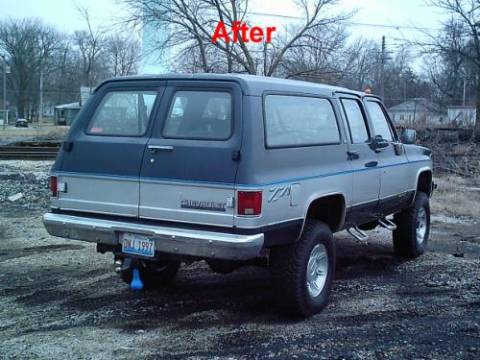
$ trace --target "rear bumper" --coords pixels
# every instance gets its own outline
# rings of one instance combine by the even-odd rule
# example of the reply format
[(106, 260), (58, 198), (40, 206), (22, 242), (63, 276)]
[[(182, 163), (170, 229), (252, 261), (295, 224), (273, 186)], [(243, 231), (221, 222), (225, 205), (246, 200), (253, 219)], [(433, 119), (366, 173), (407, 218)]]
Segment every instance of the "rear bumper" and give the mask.
[(50, 213), (46, 213), (43, 217), (44, 224), (49, 234), (60, 237), (116, 246), (120, 244), (119, 235), (124, 232), (135, 233), (146, 235), (155, 240), (155, 249), (160, 252), (182, 255), (196, 256), (204, 258), (213, 258), (233, 260), (246, 260), (259, 256), (264, 244), (264, 233), (245, 235), (218, 232), (192, 230), (135, 223), (100, 219), (89, 217)]

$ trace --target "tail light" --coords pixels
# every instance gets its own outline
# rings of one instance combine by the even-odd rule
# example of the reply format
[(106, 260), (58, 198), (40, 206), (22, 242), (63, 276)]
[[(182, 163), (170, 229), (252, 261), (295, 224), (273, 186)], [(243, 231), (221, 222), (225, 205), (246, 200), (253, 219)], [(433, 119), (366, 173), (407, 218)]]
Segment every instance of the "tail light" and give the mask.
[(262, 199), (262, 191), (238, 191), (238, 208), (237, 210), (239, 215), (261, 215)]
[(58, 194), (58, 180), (56, 176), (51, 176), (50, 179), (50, 188), (52, 196), (56, 197)]

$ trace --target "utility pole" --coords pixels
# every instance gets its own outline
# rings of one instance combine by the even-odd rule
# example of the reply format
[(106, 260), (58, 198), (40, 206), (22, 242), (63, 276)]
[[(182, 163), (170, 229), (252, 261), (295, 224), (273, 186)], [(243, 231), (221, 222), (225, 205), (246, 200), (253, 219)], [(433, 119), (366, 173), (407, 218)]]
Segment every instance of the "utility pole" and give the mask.
[(382, 36), (381, 55), (380, 79), (380, 96), (384, 101), (385, 91), (385, 69), (386, 51), (385, 36)]
[(465, 106), (466, 104), (466, 80), (464, 77), (463, 82), (463, 90), (462, 105)]
[(416, 119), (416, 115), (417, 103), (417, 99), (415, 98), (413, 99), (414, 103), (414, 109), (413, 122), (412, 126), (413, 124), (415, 127)]
[(39, 115), (38, 120), (39, 124), (42, 122), (43, 118), (43, 75), (43, 66), (41, 66), (40, 69), (39, 91)]
[(6, 103), (6, 83), (7, 67), (5, 57), (6, 56), (2, 55), (3, 65), (3, 108), (4, 112), (3, 119), (3, 126), (4, 130), (5, 130), (8, 120), (8, 115)]

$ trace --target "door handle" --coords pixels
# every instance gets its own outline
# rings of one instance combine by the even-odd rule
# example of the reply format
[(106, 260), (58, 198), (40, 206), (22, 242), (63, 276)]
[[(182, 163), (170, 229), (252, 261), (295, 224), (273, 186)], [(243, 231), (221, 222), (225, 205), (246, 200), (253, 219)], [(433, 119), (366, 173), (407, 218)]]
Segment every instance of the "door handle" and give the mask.
[(152, 154), (157, 152), (158, 151), (164, 151), (169, 152), (173, 151), (174, 147), (173, 146), (169, 146), (153, 145), (148, 145), (148, 148)]
[(352, 160), (359, 159), (360, 156), (358, 151), (347, 151), (347, 158), (348, 160)]
[(378, 165), (378, 161), (372, 161), (368, 162), (364, 164), (366, 168), (367, 167), (376, 167)]

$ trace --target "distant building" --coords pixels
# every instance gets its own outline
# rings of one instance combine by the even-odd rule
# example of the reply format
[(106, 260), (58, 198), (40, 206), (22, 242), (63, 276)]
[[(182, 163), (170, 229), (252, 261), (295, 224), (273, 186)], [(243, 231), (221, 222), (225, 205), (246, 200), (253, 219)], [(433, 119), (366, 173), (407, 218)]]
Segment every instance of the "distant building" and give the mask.
[(475, 125), (476, 113), (476, 109), (474, 105), (456, 106), (447, 106), (448, 119), (451, 124), (457, 127), (472, 127)]
[(82, 106), (86, 103), (93, 92), (94, 88), (86, 87), (82, 86), (80, 89), (80, 101), (71, 103), (61, 104), (54, 107), (54, 121), (56, 125), (71, 125)]
[(71, 125), (74, 119), (80, 110), (81, 107), (79, 102), (64, 104), (55, 106), (54, 115), (54, 120), (56, 125)]
[(391, 118), (397, 126), (412, 127), (422, 126), (427, 127), (437, 127), (446, 126), (448, 122), (447, 114), (441, 111), (440, 106), (424, 98), (414, 98), (416, 99), (411, 99), (389, 108), (388, 111)]

